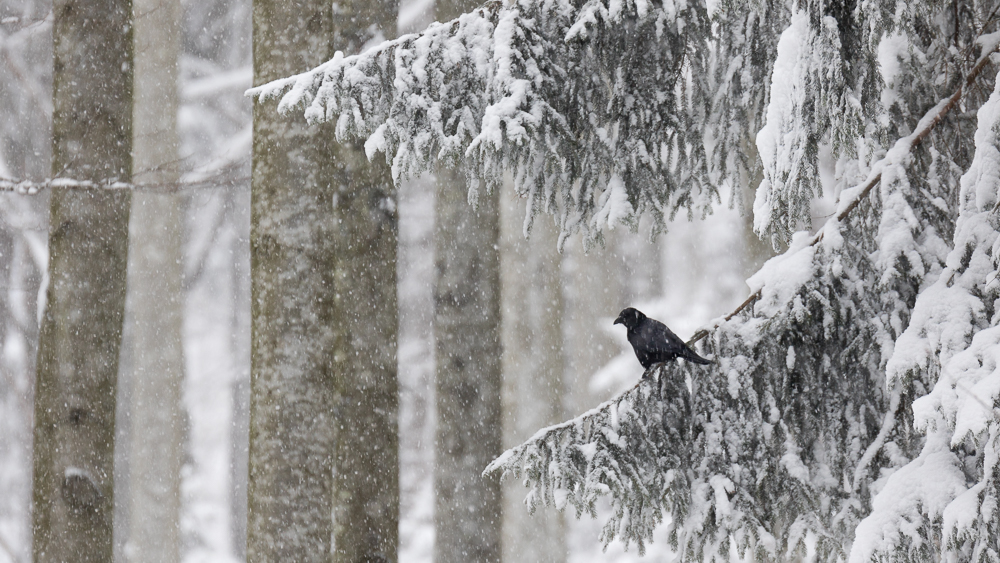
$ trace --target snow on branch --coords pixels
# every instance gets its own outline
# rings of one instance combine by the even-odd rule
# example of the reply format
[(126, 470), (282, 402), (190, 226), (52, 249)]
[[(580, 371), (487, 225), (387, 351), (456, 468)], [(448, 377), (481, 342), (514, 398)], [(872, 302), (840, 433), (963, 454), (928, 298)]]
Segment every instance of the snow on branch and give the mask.
[(51, 179), (38, 182), (0, 178), (0, 192), (12, 192), (24, 195), (33, 195), (43, 190), (54, 187), (59, 188), (98, 189), (119, 190), (133, 188), (131, 184), (120, 182), (98, 182), (69, 179)]
[[(888, 167), (905, 163), (909, 155), (934, 129), (958, 103), (967, 89), (973, 85), (976, 79), (986, 66), (991, 63), (991, 57), (1000, 47), (1000, 34), (991, 34), (985, 38), (982, 54), (965, 79), (962, 86), (950, 96), (940, 101), (923, 115), (913, 133), (898, 140), (883, 158), (873, 164), (867, 178), (863, 182), (842, 191), (838, 201), (836, 214), (828, 220), (806, 244), (791, 246), (783, 255), (776, 257), (776, 261), (784, 260), (789, 255), (807, 246), (813, 246), (822, 241), (827, 232), (839, 229), (849, 216), (882, 180), (882, 173)], [(751, 292), (750, 296), (733, 311), (713, 321), (706, 327), (696, 332), (688, 344), (692, 344), (704, 338), (721, 325), (737, 316), (760, 299), (764, 288), (763, 284)]]
[(143, 182), (133, 183), (117, 181), (98, 182), (65, 178), (58, 178), (35, 181), (4, 178), (0, 177), (0, 193), (8, 192), (23, 195), (34, 195), (44, 190), (52, 188), (112, 190), (157, 191), (169, 192), (184, 189), (209, 188), (224, 184), (229, 185), (242, 181), (248, 181), (248, 178), (233, 178), (230, 174), (223, 173), (190, 181), (186, 180), (175, 182)]
[[(905, 501), (872, 501), (875, 485), (865, 475), (891, 474), (911, 462), (918, 464), (899, 475), (923, 473), (920, 467), (958, 467), (934, 450), (935, 459), (918, 456), (920, 443), (910, 425), (910, 407), (931, 379), (887, 379), (885, 362), (909, 315), (906, 299), (936, 279), (942, 242), (932, 223), (913, 220), (940, 205), (929, 194), (910, 187), (906, 168), (914, 164), (913, 151), (956, 105), (998, 48), (991, 38), (961, 87), (926, 113), (912, 133), (897, 141), (861, 184), (843, 191), (836, 213), (817, 234), (797, 233), (786, 253), (770, 261), (749, 282), (754, 293), (733, 312), (696, 334), (688, 344), (700, 341), (717, 364), (698, 370), (685, 365), (659, 366), (647, 372), (637, 386), (573, 420), (543, 430), (493, 461), (485, 472), (524, 478), (529, 508), (542, 503), (593, 514), (598, 496), (609, 495), (613, 512), (601, 536), (606, 544), (616, 538), (643, 546), (656, 523), (668, 516), (673, 547), (692, 559), (729, 560), (731, 550), (766, 560), (801, 556), (812, 541), (818, 561), (845, 561), (859, 523), (870, 514)], [(993, 490), (1000, 470), (997, 426), (975, 423), (980, 455), (992, 469), (963, 499)], [(946, 507), (941, 495), (955, 495), (954, 479), (927, 495), (935, 502), (906, 507), (906, 522)], [(974, 525), (955, 509), (943, 516), (964, 524), (952, 527), (967, 534)], [(997, 360), (992, 351), (990, 359), (964, 362), (991, 371)], [(690, 394), (682, 384), (686, 373), (695, 384)], [(978, 393), (995, 399), (994, 387), (978, 389)], [(954, 385), (935, 392), (950, 397)], [(953, 531), (953, 544), (967, 537)]]
[[(850, 561), (867, 561), (909, 552), (916, 559), (928, 559), (928, 536), (942, 543), (941, 551), (964, 553), (964, 561), (995, 561), (1000, 555), (1000, 412), (996, 406), (1000, 401), (1000, 317), (997, 310), (1000, 286), (996, 283), (1000, 270), (996, 252), (1000, 239), (997, 212), (1000, 195), (1000, 88), (995, 87), (991, 98), (977, 111), (976, 151), (970, 167), (962, 177), (953, 247), (941, 275), (916, 298), (911, 323), (897, 341), (886, 367), (888, 379), (894, 382), (930, 380), (934, 388), (913, 403), (914, 425), (928, 436), (918, 457), (887, 478), (885, 488), (876, 496), (872, 513), (860, 524)], [(942, 529), (933, 535), (911, 524), (922, 521), (940, 521)]]
[(685, 384), (683, 374), (661, 364), (648, 369), (638, 384), (609, 401), (570, 421), (541, 430), (522, 445), (508, 450), (485, 469), (484, 474), (498, 473), (502, 476), (522, 477), (532, 489), (525, 501), (530, 511), (540, 504), (551, 505), (561, 509), (572, 505), (579, 517), (584, 512), (596, 518), (596, 503), (601, 496), (610, 496), (614, 513), (605, 525), (601, 539), (607, 544), (617, 537), (636, 542), (641, 554), (644, 550), (644, 542), (667, 513), (680, 514), (685, 508), (673, 502), (668, 492), (675, 488), (684, 489), (688, 483), (690, 468), (691, 395)]
[[(526, 233), (539, 210), (555, 215), (564, 237), (581, 230), (589, 242), (598, 238), (603, 227), (635, 222), (640, 213), (650, 213), (660, 226), (679, 209), (706, 211), (719, 198), (715, 187), (704, 182), (705, 157), (702, 136), (707, 108), (685, 94), (708, 78), (708, 18), (703, 3), (657, 3), (644, 0), (521, 0), (491, 3), (449, 22), (433, 24), (421, 33), (403, 36), (362, 54), (346, 57), (341, 54), (311, 71), (250, 89), (248, 94), (264, 100), (281, 96), (279, 112), (302, 111), (309, 122), (335, 122), (338, 139), (364, 139), (369, 159), (382, 152), (391, 163), (394, 180), (431, 169), (436, 162), (463, 163), (468, 174), (485, 181), (487, 190), (496, 188), (505, 172), (512, 172), (516, 191), (529, 202), (525, 226)], [(469, 200), (474, 201), (480, 188), (473, 182)]]
[(755, 233), (763, 237), (768, 234), (776, 246), (788, 241), (791, 234), (807, 225), (812, 198), (822, 196), (822, 185), (816, 180), (819, 176), (817, 154), (821, 131), (831, 131), (833, 138), (848, 128), (842, 123), (835, 127), (830, 118), (838, 116), (849, 121), (861, 104), (843, 104), (840, 96), (831, 91), (842, 90), (846, 81), (843, 75), (838, 25), (833, 18), (824, 17), (818, 27), (812, 23), (808, 7), (796, 10), (777, 44), (765, 124), (755, 137), (762, 165), (763, 176), (753, 205)]

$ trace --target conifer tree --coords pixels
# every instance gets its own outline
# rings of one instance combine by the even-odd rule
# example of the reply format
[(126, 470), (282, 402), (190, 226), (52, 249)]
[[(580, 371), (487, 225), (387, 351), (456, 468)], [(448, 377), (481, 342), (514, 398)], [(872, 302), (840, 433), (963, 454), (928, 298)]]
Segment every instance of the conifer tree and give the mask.
[[(762, 560), (786, 560), (813, 549), (818, 561), (923, 560), (934, 558), (986, 561), (996, 558), (998, 394), (992, 336), (995, 280), (996, 123), (994, 102), (985, 103), (997, 75), (991, 58), (998, 45), (996, 6), (971, 0), (948, 4), (893, 1), (654, 3), (637, 0), (493, 2), (461, 18), (385, 44), (359, 57), (336, 57), (313, 70), (254, 90), (265, 97), (282, 95), (282, 111), (303, 111), (310, 121), (335, 121), (339, 138), (365, 137), (369, 155), (385, 152), (397, 178), (428, 168), (436, 158), (460, 158), (486, 184), (496, 184), (504, 170), (514, 170), (516, 191), (529, 200), (526, 227), (538, 212), (554, 213), (565, 238), (576, 231), (592, 242), (609, 223), (635, 224), (638, 215), (649, 214), (662, 229), (678, 211), (697, 217), (719, 202), (724, 187), (761, 173), (753, 209), (755, 231), (784, 251), (748, 280), (751, 295), (741, 307), (695, 335), (702, 354), (715, 360), (706, 369), (681, 363), (652, 367), (635, 387), (578, 418), (542, 431), (493, 462), (487, 470), (525, 478), (529, 505), (543, 503), (593, 514), (599, 497), (609, 497), (613, 509), (602, 536), (644, 548), (655, 526), (666, 520), (673, 547), (686, 559), (728, 561), (735, 552)], [(824, 192), (820, 158), (835, 164), (836, 213), (820, 225), (812, 225), (811, 201)]]

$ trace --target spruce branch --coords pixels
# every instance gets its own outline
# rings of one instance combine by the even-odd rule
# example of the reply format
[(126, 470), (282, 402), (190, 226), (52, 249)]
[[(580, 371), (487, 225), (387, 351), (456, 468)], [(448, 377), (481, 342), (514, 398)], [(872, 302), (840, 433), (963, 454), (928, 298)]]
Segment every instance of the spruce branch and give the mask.
[[(812, 238), (807, 245), (794, 248), (787, 252), (797, 252), (817, 244), (822, 241), (827, 228), (832, 228), (847, 219), (850, 214), (871, 192), (881, 181), (883, 171), (888, 164), (900, 162), (920, 144), (958, 103), (985, 67), (992, 62), (990, 57), (1000, 49), (1000, 33), (982, 35), (980, 39), (983, 46), (983, 53), (968, 74), (960, 87), (950, 96), (942, 100), (932, 108), (920, 119), (914, 132), (898, 140), (882, 159), (874, 163), (868, 177), (864, 182), (843, 191), (837, 206), (837, 211)], [(706, 337), (724, 323), (743, 312), (761, 297), (763, 289), (758, 289), (730, 313), (711, 322), (708, 326), (697, 331), (687, 343), (689, 347)]]
[(685, 507), (664, 493), (672, 488), (684, 489), (683, 483), (690, 481), (691, 447), (693, 424), (691, 396), (682, 374), (662, 363), (648, 368), (637, 385), (595, 408), (569, 421), (540, 430), (528, 441), (507, 451), (488, 465), (483, 472), (483, 477), (493, 475), (523, 477), (534, 484), (525, 502), (530, 511), (542, 504), (564, 509), (567, 505), (575, 507), (578, 516), (585, 512), (596, 518), (596, 503), (599, 497), (611, 495), (614, 512), (601, 533), (605, 546), (618, 536), (627, 544), (634, 539), (642, 555), (645, 541), (666, 513), (683, 514)]
[(345, 57), (342, 53), (310, 71), (249, 89), (246, 94), (260, 100), (278, 99), (278, 113), (301, 113), (309, 123), (330, 122), (339, 141), (362, 140), (369, 158), (381, 152), (391, 165), (394, 182), (430, 170), (440, 162), (463, 167), (470, 180), (470, 202), (474, 202), (480, 190), (500, 189), (505, 174), (511, 174), (513, 191), (526, 200), (525, 235), (541, 212), (552, 215), (560, 229), (559, 248), (572, 235), (579, 232), (588, 246), (601, 240), (603, 228), (632, 222), (645, 213), (661, 229), (678, 211), (707, 212), (718, 198), (717, 185), (707, 181), (707, 158), (703, 136), (711, 102), (708, 98), (710, 17), (701, 3), (678, 5), (636, 2), (550, 0), (494, 2), (449, 22), (434, 23), (418, 34), (406, 35), (360, 54)]

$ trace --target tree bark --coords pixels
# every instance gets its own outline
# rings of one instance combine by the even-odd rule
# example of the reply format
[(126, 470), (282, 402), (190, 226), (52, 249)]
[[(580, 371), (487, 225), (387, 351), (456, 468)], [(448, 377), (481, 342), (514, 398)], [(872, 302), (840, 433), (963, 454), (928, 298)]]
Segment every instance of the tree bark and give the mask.
[[(524, 209), (512, 192), (502, 195), (502, 240), (501, 249), (503, 341), (504, 448), (518, 446), (540, 429), (565, 420), (563, 375), (565, 370), (563, 332), (563, 302), (561, 272), (561, 256), (557, 249), (558, 230), (546, 216), (535, 222), (529, 242), (523, 235)], [(530, 515), (523, 502), (526, 490), (518, 479), (504, 482), (503, 560), (530, 563), (562, 563), (567, 559), (566, 526), (563, 514), (551, 507), (540, 507)]]
[[(301, 116), (279, 116), (272, 102), (255, 110), (251, 215), (252, 325), (251, 410), (247, 556), (249, 561), (396, 561), (398, 540), (398, 469), (396, 351), (398, 321), (395, 284), (397, 225), (395, 194), (387, 166), (369, 164), (361, 148), (335, 143), (332, 124), (308, 126)], [(293, 6), (273, 0), (254, 1), (254, 83), (258, 84), (307, 70), (333, 57), (335, 47), (349, 54), (357, 51), (379, 31), (390, 36), (395, 29), (395, 3), (307, 1)]]
[(437, 277), (435, 291), (436, 389), (437, 415), (435, 485), (435, 560), (443, 563), (466, 561), (499, 562), (501, 555), (501, 489), (498, 480), (480, 476), (486, 465), (501, 453), (501, 372), (499, 260), (497, 248), (499, 230), (498, 207), (495, 195), (481, 195), (477, 209), (468, 204), (464, 181), (457, 172), (440, 170), (438, 176), (436, 227), (436, 259)]
[(567, 391), (566, 404), (571, 416), (577, 415), (611, 396), (592, 392), (590, 386), (593, 375), (622, 351), (610, 334), (602, 328), (602, 322), (610, 323), (621, 309), (631, 304), (625, 297), (626, 290), (618, 273), (619, 268), (610, 265), (617, 260), (611, 241), (606, 247), (593, 248), (588, 252), (584, 251), (582, 241), (576, 236), (568, 242), (563, 263), (563, 281), (564, 295), (567, 368), (565, 386)]
[[(763, 169), (761, 168), (751, 176), (747, 174), (739, 185), (733, 188), (739, 191), (741, 219), (741, 236), (743, 247), (741, 255), (741, 274), (747, 279), (758, 271), (768, 259), (774, 256), (775, 252), (770, 243), (763, 240), (754, 231), (753, 204), (757, 190), (763, 178)], [(758, 158), (758, 150), (755, 143), (747, 142), (745, 146), (745, 153), (748, 161), (755, 163)]]
[[(472, 561), (495, 562), (501, 560), (502, 492), (498, 479), (481, 477), (482, 470), (502, 451), (499, 231), (499, 193), (480, 193), (476, 207), (468, 203), (468, 189), (463, 172), (440, 167), (437, 174), (435, 237), (436, 280), (435, 285), (435, 310), (436, 394), (437, 416), (435, 471), (435, 562), (444, 563)], [(436, 3), (436, 20), (446, 21), (476, 7), (477, 3), (466, 0), (442, 0)]]
[(134, 0), (135, 68), (133, 122), (133, 145), (134, 184), (154, 186), (137, 191), (132, 197), (125, 347), (130, 359), (129, 380), (128, 533), (124, 554), (127, 561), (150, 563), (168, 563), (180, 561), (180, 477), (183, 458), (183, 416), (181, 391), (184, 372), (182, 342), (183, 301), (182, 276), (182, 201), (179, 192), (161, 187), (179, 180), (178, 163), (179, 140), (176, 128), (178, 104), (178, 60), (180, 52), (180, 3), (176, 0)]
[[(33, 503), (34, 561), (106, 562), (112, 560), (113, 474), (116, 386), (124, 304), (130, 193), (126, 190), (55, 188), (51, 200), (49, 243), (49, 286), (40, 335), (35, 404)], [(99, 182), (131, 180), (132, 68), (131, 3), (127, 0), (108, 0), (100, 3), (59, 0), (54, 4), (53, 176)]]
[(377, 165), (369, 165), (361, 147), (339, 146), (337, 154), (340, 167), (335, 183), (340, 230), (335, 286), (341, 331), (336, 353), (337, 425), (334, 492), (334, 527), (335, 563), (398, 562), (399, 488), (397, 347), (398, 335), (398, 309), (396, 287), (398, 220), (389, 170), (380, 157)]

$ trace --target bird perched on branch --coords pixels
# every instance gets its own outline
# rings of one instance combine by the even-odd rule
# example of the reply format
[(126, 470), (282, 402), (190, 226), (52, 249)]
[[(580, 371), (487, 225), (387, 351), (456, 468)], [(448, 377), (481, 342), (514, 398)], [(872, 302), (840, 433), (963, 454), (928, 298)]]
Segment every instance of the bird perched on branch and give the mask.
[(697, 364), (711, 364), (709, 360), (701, 357), (692, 350), (662, 322), (649, 318), (637, 309), (629, 307), (621, 311), (614, 324), (623, 324), (627, 330), (627, 337), (642, 367), (646, 369), (657, 363), (670, 361), (679, 357)]

